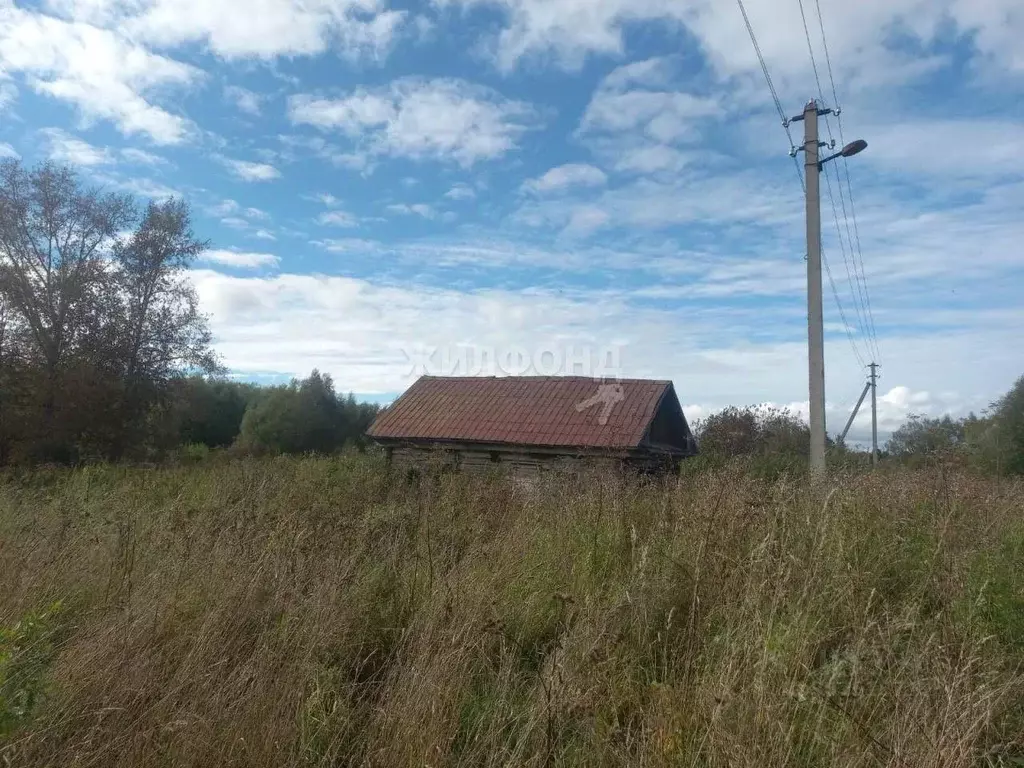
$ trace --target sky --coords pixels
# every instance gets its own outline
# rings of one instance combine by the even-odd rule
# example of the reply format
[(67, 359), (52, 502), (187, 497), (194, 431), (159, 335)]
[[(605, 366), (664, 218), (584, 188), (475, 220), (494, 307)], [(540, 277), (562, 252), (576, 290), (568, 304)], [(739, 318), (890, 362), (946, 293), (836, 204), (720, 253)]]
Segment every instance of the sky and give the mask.
[[(195, 233), (212, 244), (191, 274), (224, 361), (234, 376), (276, 382), (317, 369), (332, 374), (339, 390), (387, 402), (423, 373), (568, 373), (671, 379), (691, 421), (727, 405), (771, 403), (807, 412), (806, 248), (801, 174), (736, 3), (697, 0), (46, 0), (38, 4), (0, 0), (0, 153), (33, 163), (48, 159), (76, 165), (86, 182), (152, 199), (181, 196), (192, 203)], [(811, 97), (842, 111), (821, 121), (822, 140), (866, 139), (866, 152), (829, 163), (821, 183), (825, 287), (827, 421), (830, 434), (840, 431), (863, 385), (868, 361), (880, 362), (879, 417), (883, 438), (909, 415), (981, 412), (1024, 372), (1024, 144), (1024, 7), (1016, 0), (802, 0), (747, 0), (746, 11), (786, 116), (798, 115)], [(866, 412), (850, 433), (860, 443), (870, 431)], [(803, 143), (803, 123), (792, 124), (792, 142)]]

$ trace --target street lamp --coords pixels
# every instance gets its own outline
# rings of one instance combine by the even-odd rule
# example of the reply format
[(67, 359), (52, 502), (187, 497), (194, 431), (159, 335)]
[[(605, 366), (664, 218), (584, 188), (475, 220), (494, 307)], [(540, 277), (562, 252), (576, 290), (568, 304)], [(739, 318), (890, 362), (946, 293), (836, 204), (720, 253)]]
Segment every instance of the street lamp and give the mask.
[(839, 151), (819, 161), (818, 164), (819, 172), (824, 164), (833, 159), (840, 156), (847, 158), (851, 157), (861, 152), (867, 148), (867, 142), (862, 139), (858, 139), (849, 143)]

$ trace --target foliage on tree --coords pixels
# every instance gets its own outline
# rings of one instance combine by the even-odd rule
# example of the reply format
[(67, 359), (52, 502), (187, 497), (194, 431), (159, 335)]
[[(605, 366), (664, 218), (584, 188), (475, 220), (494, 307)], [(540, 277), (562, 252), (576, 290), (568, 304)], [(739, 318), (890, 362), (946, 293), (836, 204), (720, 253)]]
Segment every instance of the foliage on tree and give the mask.
[(3, 396), (0, 400), (0, 459), (72, 460), (84, 456), (118, 457), (144, 449), (151, 430), (152, 411), (165, 403), (171, 382), (187, 372), (217, 372), (210, 332), (186, 273), (206, 244), (193, 236), (188, 205), (176, 200), (149, 204), (141, 214), (130, 196), (103, 192), (84, 186), (72, 169), (48, 163), (29, 169), (14, 159), (0, 162), (0, 353)]
[(714, 458), (767, 455), (806, 456), (809, 449), (809, 429), (798, 416), (787, 410), (768, 406), (754, 407), (729, 407), (695, 423), (694, 430), (702, 454)]
[(173, 440), (175, 444), (191, 444), (204, 445), (210, 448), (227, 448), (234, 444), (239, 435), (243, 418), (247, 409), (261, 394), (261, 388), (252, 384), (221, 379), (211, 379), (197, 376), (178, 379), (173, 389)]
[(307, 379), (292, 381), (289, 385), (270, 388), (251, 403), (242, 421), (238, 445), (243, 450), (264, 453), (330, 453), (350, 444), (361, 445), (364, 434), (378, 411), (377, 406), (357, 403), (352, 395), (342, 398), (336, 395), (331, 377), (314, 370)]
[(988, 415), (981, 417), (971, 414), (964, 418), (954, 419), (947, 415), (936, 419), (914, 414), (892, 435), (886, 446), (892, 457), (912, 462), (930, 458), (941, 457), (956, 459), (981, 470), (1003, 474), (1024, 474), (1024, 377), (1020, 377), (1006, 394), (993, 403)]
[(972, 416), (968, 419), (953, 419), (948, 415), (937, 418), (931, 418), (918, 414), (911, 414), (906, 422), (893, 432), (886, 445), (887, 452), (892, 456), (898, 458), (932, 455), (961, 450), (966, 446), (968, 424), (977, 418)]

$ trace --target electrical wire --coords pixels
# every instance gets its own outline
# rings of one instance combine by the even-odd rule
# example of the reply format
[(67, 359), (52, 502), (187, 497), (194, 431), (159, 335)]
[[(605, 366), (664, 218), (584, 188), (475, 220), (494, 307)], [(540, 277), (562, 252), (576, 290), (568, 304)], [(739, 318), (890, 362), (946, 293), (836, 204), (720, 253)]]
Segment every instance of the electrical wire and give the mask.
[[(781, 122), (787, 137), (791, 151), (795, 148), (790, 129), (790, 123), (786, 115), (774, 85), (751, 23), (742, 0), (737, 0), (738, 5), (749, 36)], [(802, 189), (804, 188), (804, 182), (796, 156), (792, 154), (795, 171)]]
[[(842, 162), (847, 190), (850, 201), (850, 217), (853, 221), (854, 239), (847, 233), (854, 259), (854, 272), (858, 279), (858, 287), (862, 308), (865, 311), (870, 339), (874, 345), (873, 355), (876, 361), (881, 357), (865, 271), (851, 180), (849, 170), (848, 158), (843, 157)], [(838, 108), (839, 102), (819, 0), (815, 0), (815, 4), (826, 62), (827, 71), (832, 92), (834, 105)], [(838, 129), (841, 143), (845, 146), (841, 110), (837, 115)], [(844, 219), (846, 219), (846, 210), (842, 195), (842, 178), (837, 178), (843, 207)], [(807, 34), (806, 20), (804, 17), (805, 35)], [(802, 0), (800, 6), (803, 17)], [(810, 44), (809, 35), (807, 35), (809, 48)], [(849, 223), (847, 219), (847, 228), (849, 231)], [(818, 74), (815, 68), (816, 80)], [(826, 118), (826, 124), (831, 131)], [(836, 176), (840, 177), (837, 169)], [(819, 81), (819, 95), (821, 90)]]
[(827, 277), (840, 315), (843, 326), (859, 365), (865, 367), (864, 359), (860, 352), (853, 335), (851, 331), (851, 327), (848, 321), (834, 281), (827, 257), (822, 247), (821, 252), (823, 264), (825, 268)]
[[(737, 1), (741, 14), (775, 107), (789, 142), (796, 175), (802, 191), (806, 193), (804, 178), (795, 154), (790, 125), (783, 108), (744, 5), (742, 0)], [(860, 365), (864, 366), (864, 359), (857, 345), (834, 279), (824, 248), (821, 248), (822, 260), (834, 299), (846, 334), (849, 340), (855, 356)], [(820, 95), (821, 85), (810, 44), (810, 38), (801, 0), (801, 13), (804, 18), (804, 26), (815, 72), (815, 76)], [(843, 246), (843, 258), (849, 275), (850, 271), (845, 252), (845, 246)], [(835, 214), (836, 224), (838, 230), (838, 214)], [(835, 206), (833, 201), (833, 211)]]
[[(840, 200), (850, 248), (850, 257), (853, 261), (852, 269), (846, 254), (846, 250), (830, 179), (826, 170), (826, 188), (829, 196), (844, 263), (846, 267), (858, 328), (858, 334), (864, 338), (870, 356), (877, 357), (877, 340), (874, 330), (873, 318), (869, 312), (865, 290), (866, 282), (862, 266), (858, 269), (857, 254), (854, 248), (854, 239), (849, 230), (849, 225), (841, 179), (837, 178)], [(824, 93), (814, 52), (804, 7), (803, 0), (798, 0), (806, 40), (819, 97), (824, 102)], [(838, 103), (830, 56), (827, 52), (827, 44), (825, 40), (823, 22), (821, 17), (819, 0), (815, 0), (819, 16), (819, 26), (822, 32), (830, 81), (836, 107)], [(830, 140), (830, 146), (835, 146), (835, 139), (827, 115), (825, 121)], [(852, 201), (852, 185), (850, 191)]]

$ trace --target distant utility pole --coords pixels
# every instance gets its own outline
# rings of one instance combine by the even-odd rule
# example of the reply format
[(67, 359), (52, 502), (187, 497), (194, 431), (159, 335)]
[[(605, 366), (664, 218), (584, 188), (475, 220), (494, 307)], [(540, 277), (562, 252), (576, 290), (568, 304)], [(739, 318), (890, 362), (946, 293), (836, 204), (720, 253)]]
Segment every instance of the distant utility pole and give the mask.
[(823, 159), (819, 159), (819, 148), (827, 144), (818, 140), (818, 117), (839, 111), (820, 107), (812, 98), (806, 105), (802, 114), (791, 118), (790, 122), (803, 121), (805, 129), (803, 150), (805, 154), (806, 200), (807, 274), (810, 452), (809, 460), (811, 472), (820, 474), (825, 471), (826, 428), (825, 417), (823, 303), (822, 299), (821, 236), (819, 177), (825, 163), (839, 156), (850, 157), (866, 148), (866, 141), (857, 140), (845, 146), (842, 150)]
[(878, 364), (873, 362), (869, 364), (870, 372), (869, 379), (871, 390), (872, 432), (872, 466), (877, 466), (878, 458), (877, 427), (877, 400), (876, 396), (877, 386), (877, 372)]

